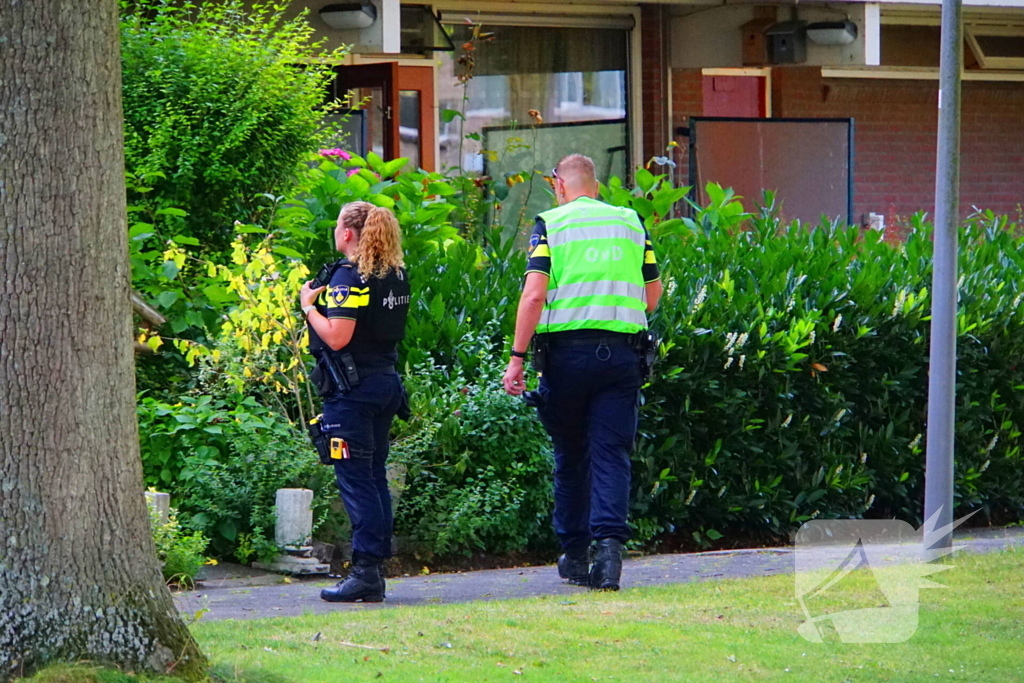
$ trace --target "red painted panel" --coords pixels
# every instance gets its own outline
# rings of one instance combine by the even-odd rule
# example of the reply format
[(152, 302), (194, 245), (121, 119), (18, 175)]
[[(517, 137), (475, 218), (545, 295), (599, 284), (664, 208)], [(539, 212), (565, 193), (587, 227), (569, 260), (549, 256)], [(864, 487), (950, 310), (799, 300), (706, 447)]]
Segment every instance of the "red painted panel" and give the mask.
[(704, 75), (703, 80), (703, 116), (761, 118), (766, 117), (765, 106), (765, 78), (757, 76), (716, 76)]

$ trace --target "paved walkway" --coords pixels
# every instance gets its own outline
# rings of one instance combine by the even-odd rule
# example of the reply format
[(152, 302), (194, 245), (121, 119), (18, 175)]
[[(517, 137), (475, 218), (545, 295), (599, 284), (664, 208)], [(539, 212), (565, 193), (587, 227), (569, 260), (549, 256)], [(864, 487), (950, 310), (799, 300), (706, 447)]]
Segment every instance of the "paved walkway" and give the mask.
[[(282, 577), (244, 567), (230, 566), (213, 569), (198, 590), (177, 594), (176, 600), (180, 610), (189, 614), (206, 608), (204, 619), (247, 619), (405, 606), (519, 598), (548, 595), (570, 596), (588, 590), (563, 583), (552, 566), (389, 578), (387, 582), (387, 602), (374, 605), (327, 603), (319, 599), (319, 589), (334, 584), (334, 580), (293, 579), (289, 584)], [(790, 573), (794, 570), (793, 548), (778, 548), (648, 556), (624, 561), (623, 582), (624, 588)], [(955, 545), (971, 552), (989, 552), (1011, 546), (1024, 547), (1024, 528), (969, 530), (956, 536)]]

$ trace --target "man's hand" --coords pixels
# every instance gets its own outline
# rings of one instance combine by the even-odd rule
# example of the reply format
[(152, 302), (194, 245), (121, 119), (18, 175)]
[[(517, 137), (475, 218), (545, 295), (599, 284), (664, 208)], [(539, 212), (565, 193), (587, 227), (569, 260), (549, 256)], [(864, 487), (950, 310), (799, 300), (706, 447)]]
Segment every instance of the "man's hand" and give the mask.
[(516, 357), (511, 357), (507, 368), (503, 378), (503, 384), (506, 391), (509, 395), (518, 396), (524, 392), (525, 388), (523, 365), (523, 359)]
[(314, 304), (319, 294), (325, 290), (327, 286), (316, 288), (311, 288), (312, 281), (307, 281), (303, 286), (300, 292), (300, 304), (303, 309)]

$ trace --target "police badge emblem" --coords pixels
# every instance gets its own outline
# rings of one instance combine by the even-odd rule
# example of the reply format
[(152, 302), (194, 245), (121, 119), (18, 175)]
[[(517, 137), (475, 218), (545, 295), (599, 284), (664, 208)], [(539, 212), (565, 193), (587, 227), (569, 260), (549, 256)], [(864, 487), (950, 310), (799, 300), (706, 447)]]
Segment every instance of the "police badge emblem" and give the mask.
[(349, 285), (339, 285), (332, 287), (329, 291), (330, 302), (332, 307), (341, 307), (348, 299), (351, 293)]

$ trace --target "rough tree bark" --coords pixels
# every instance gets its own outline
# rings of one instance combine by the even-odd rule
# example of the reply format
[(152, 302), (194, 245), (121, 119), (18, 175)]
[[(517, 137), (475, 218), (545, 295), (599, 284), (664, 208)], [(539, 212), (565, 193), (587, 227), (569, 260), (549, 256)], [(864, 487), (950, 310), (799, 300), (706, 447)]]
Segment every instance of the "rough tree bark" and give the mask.
[(53, 661), (88, 660), (197, 678), (206, 662), (178, 615), (160, 575), (145, 508), (136, 422), (126, 232), (117, 0), (0, 0), (0, 681)]

